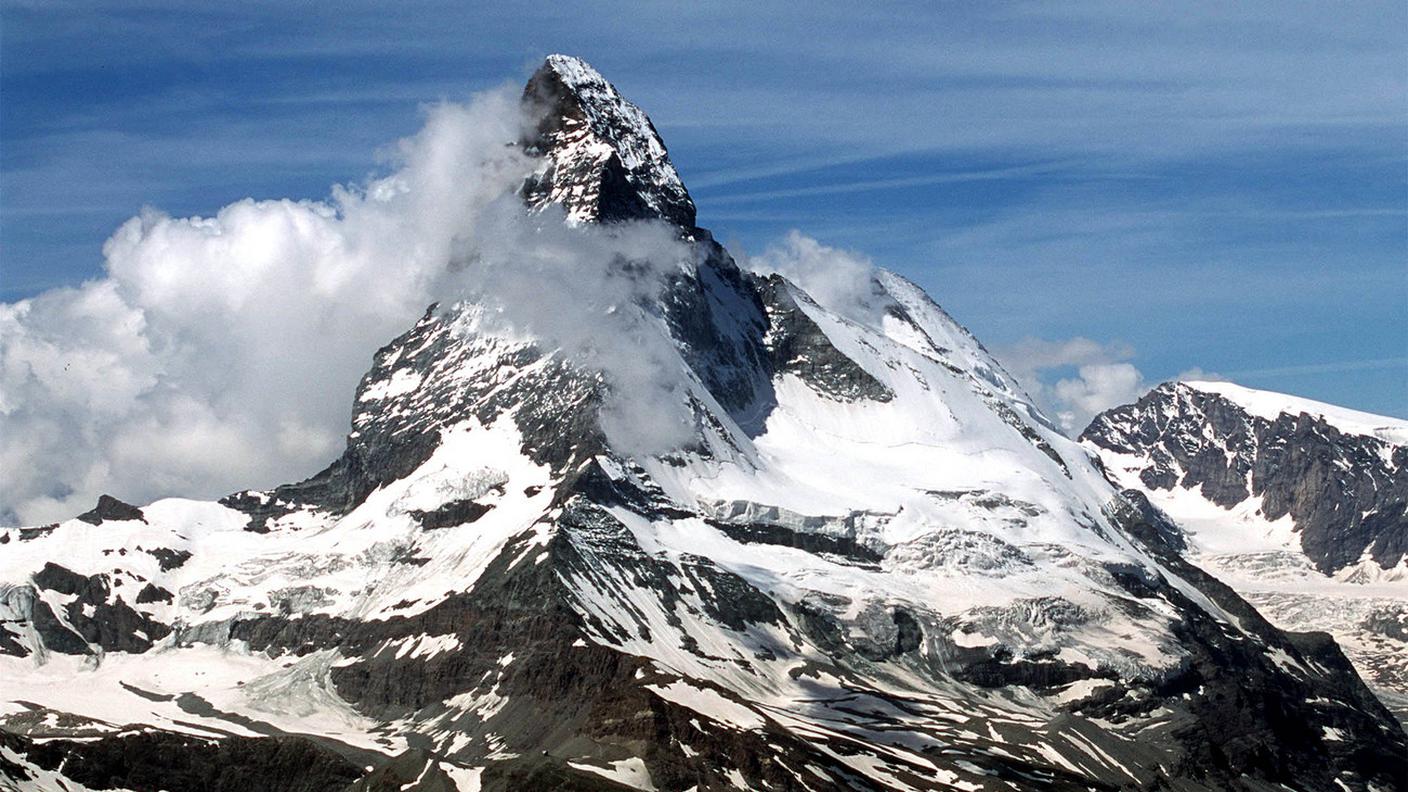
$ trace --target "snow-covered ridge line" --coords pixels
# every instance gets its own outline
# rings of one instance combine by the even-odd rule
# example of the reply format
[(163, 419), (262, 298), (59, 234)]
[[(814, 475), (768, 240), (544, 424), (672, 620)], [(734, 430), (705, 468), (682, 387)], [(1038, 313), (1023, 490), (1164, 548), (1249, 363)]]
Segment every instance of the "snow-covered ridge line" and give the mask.
[(1408, 445), (1408, 420), (1359, 411), (1301, 397), (1270, 391), (1250, 388), (1225, 381), (1205, 381), (1189, 380), (1178, 383), (1195, 390), (1218, 395), (1232, 402), (1254, 416), (1274, 420), (1283, 415), (1307, 414), (1321, 418), (1344, 433), (1377, 437), (1395, 445)]

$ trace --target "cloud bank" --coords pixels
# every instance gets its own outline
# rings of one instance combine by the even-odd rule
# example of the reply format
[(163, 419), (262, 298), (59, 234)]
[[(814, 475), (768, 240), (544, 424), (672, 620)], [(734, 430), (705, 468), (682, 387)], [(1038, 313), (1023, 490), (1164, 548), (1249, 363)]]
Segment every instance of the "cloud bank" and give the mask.
[[(140, 503), (171, 494), (209, 498), (247, 487), (265, 487), (310, 475), (337, 456), (348, 424), (353, 392), (374, 350), (412, 324), (431, 302), (468, 297), (486, 303), (487, 330), (526, 332), (602, 368), (615, 393), (678, 392), (681, 383), (639, 303), (687, 254), (667, 230), (648, 224), (606, 228), (568, 228), (560, 215), (527, 216), (513, 193), (533, 165), (515, 146), (525, 124), (515, 88), (481, 94), (469, 103), (429, 107), (422, 131), (397, 144), (392, 174), (358, 187), (336, 187), (327, 201), (239, 200), (210, 217), (175, 218), (149, 208), (122, 225), (104, 245), (106, 277), (0, 307), (0, 523), (36, 524), (73, 517), (105, 492)], [(628, 446), (652, 449), (684, 432), (680, 415), (663, 408), (661, 415), (632, 415), (632, 421), (604, 419)]]

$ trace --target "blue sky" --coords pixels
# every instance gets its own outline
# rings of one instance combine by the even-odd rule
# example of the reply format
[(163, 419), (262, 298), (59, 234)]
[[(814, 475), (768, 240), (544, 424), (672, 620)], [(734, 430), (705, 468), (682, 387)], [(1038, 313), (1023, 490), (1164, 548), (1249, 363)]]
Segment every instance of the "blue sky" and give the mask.
[[(322, 198), (334, 183), (361, 182), (379, 169), (388, 144), (419, 129), (425, 104), (524, 79), (547, 51), (582, 55), (652, 115), (700, 208), (700, 221), (732, 246), (757, 252), (794, 227), (830, 245), (857, 250), (916, 281), (991, 347), (1019, 351), (1032, 340), (1092, 339), (1102, 360), (1132, 362), (1150, 384), (1196, 368), (1244, 383), (1408, 418), (1408, 7), (1399, 0), (1347, 4), (897, 3), (861, 15), (852, 4), (711, 3), (705, 8), (607, 3), (545, 4), (334, 3), (64, 2), (0, 3), (0, 300), (13, 301), (101, 275), (103, 240), (145, 204), (179, 215), (208, 214), (238, 198)], [(1066, 377), (1083, 358), (1054, 356), (1040, 364), (1045, 379)]]

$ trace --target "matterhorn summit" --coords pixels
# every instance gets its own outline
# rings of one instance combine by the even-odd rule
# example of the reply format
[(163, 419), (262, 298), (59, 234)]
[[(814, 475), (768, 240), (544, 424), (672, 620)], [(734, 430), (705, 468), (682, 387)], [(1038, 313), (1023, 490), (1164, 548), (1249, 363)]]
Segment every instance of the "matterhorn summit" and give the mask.
[(556, 54), (550, 55), (528, 83), (523, 97), (531, 114), (538, 117), (532, 137), (524, 143), (544, 159), (524, 197), (531, 207), (556, 204), (566, 209), (571, 219), (583, 222), (609, 222), (636, 219), (663, 219), (688, 230), (695, 224), (695, 207), (646, 113), (627, 100), (593, 68), (578, 58)]
[(1181, 554), (1180, 529), (1141, 493), (1114, 485), (1092, 451), (1064, 437), (980, 343), (911, 282), (883, 270), (866, 273), (852, 290), (813, 294), (786, 277), (743, 269), (695, 220), (695, 207), (651, 121), (583, 60), (555, 54), (530, 78), (521, 103), (531, 122), (516, 142), (531, 166), (515, 195), (520, 214), (576, 246), (597, 245), (614, 300), (589, 324), (552, 316), (516, 321), (527, 300), (485, 290), (440, 303), (377, 352), (357, 391), (345, 451), (311, 479), (207, 502), (175, 499), (135, 505), (108, 498), (93, 511), (54, 525), (0, 529), (0, 776), (25, 789), (576, 790), (1397, 789), (1408, 775), (1408, 737), (1325, 634), (1284, 632)]

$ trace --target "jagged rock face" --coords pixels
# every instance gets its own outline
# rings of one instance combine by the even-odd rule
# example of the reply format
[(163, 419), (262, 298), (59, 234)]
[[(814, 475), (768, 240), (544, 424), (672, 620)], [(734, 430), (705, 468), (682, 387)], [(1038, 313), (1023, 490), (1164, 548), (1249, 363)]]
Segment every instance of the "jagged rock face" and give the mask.
[(1272, 523), (1289, 514), (1305, 553), (1322, 572), (1333, 573), (1360, 561), (1366, 555), (1386, 570), (1399, 565), (1408, 550), (1408, 446), (1371, 434), (1346, 432), (1322, 415), (1287, 411), (1271, 417), (1254, 414), (1227, 396), (1184, 384), (1171, 383), (1160, 386), (1135, 403), (1100, 414), (1081, 437), (1099, 450), (1131, 458), (1114, 462), (1125, 467), (1136, 465), (1139, 482), (1148, 490), (1194, 490), (1210, 503), (1226, 509), (1260, 498), (1259, 514)]
[(1402, 559), (1408, 535), (1408, 430), (1403, 422), (1224, 383), (1172, 383), (1160, 386), (1135, 403), (1110, 410), (1095, 419), (1083, 435), (1085, 445), (1100, 455), (1112, 476), (1156, 502), (1184, 528), (1173, 539), (1187, 557), (1218, 575), (1282, 628), (1329, 632), (1338, 641), (1376, 693), (1406, 722), (1408, 714), (1408, 635), (1395, 629), (1408, 599), (1408, 580)]
[[(910, 282), (877, 272), (861, 305), (823, 305), (785, 278), (744, 273), (693, 219), (693, 209), (648, 121), (584, 63), (554, 55), (533, 79), (529, 99), (552, 108), (534, 146), (545, 167), (523, 194), (530, 208), (562, 202), (574, 222), (670, 222), (695, 253), (642, 308), (674, 353), (694, 437), (664, 454), (631, 453), (614, 442), (600, 415), (613, 383), (564, 350), (485, 331), (472, 304), (437, 306), (380, 352), (360, 386), (346, 452), (309, 481), (206, 503), (167, 499), (141, 508), (141, 520), (67, 521), (47, 531), (2, 530), (0, 668), (21, 692), (5, 695), (0, 772), (51, 789), (59, 767), (106, 769), (106, 783), (153, 790), (149, 769), (169, 760), (171, 788), (202, 788), (195, 756), (241, 775), (253, 754), (308, 762), (307, 789), (1059, 789), (1393, 788), (1408, 770), (1408, 738), (1329, 643), (1280, 631), (1169, 548), (1178, 531), (1134, 496), (1117, 492), (1079, 446), (1062, 437), (979, 344)], [(144, 633), (151, 647), (90, 642), (79, 617), (107, 619), (86, 605), (120, 601), (145, 622), (119, 621), (124, 635)], [(128, 741), (128, 723), (187, 743)], [(52, 627), (36, 628), (38, 602), (58, 606)], [(137, 754), (129, 765), (114, 765), (115, 744)]]
[(524, 98), (540, 116), (532, 138), (524, 142), (527, 151), (543, 156), (543, 165), (523, 191), (531, 208), (554, 204), (564, 207), (570, 219), (586, 222), (610, 222), (640, 219), (664, 219), (686, 229), (694, 227), (696, 209), (649, 118), (596, 72), (578, 59), (552, 54), (528, 82)]

